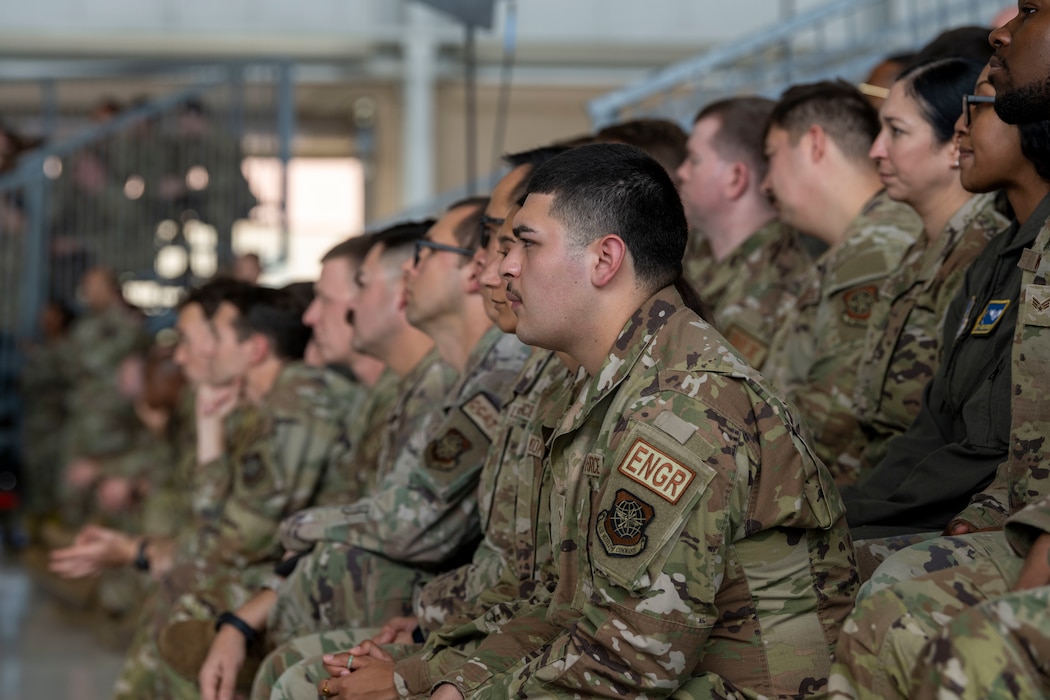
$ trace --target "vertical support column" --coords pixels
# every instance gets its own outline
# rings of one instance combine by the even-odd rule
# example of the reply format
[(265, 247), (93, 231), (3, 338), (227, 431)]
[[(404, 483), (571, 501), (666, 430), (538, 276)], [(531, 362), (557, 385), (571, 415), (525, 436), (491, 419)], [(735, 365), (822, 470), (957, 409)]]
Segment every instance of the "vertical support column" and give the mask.
[(43, 175), (45, 153), (39, 152), (28, 156), (29, 160), (24, 171), (30, 175), (25, 178), (24, 202), (25, 228), (22, 237), (22, 265), (20, 279), (18, 319), (18, 335), (23, 338), (37, 337), (37, 320), (46, 298), (50, 283), (47, 256), (50, 236), (47, 197), (52, 182)]
[(42, 108), (41, 112), (42, 134), (45, 139), (50, 141), (57, 132), (58, 126), (58, 100), (56, 87), (54, 79), (44, 79), (39, 82)]
[(281, 263), (287, 261), (289, 254), (289, 238), (290, 234), (287, 207), (289, 184), (289, 168), (292, 157), (292, 143), (295, 131), (295, 103), (293, 67), (292, 62), (284, 62), (279, 66), (278, 91), (278, 108), (277, 121), (279, 145), (279, 157), (281, 161), (281, 195), (280, 208), (281, 230), (281, 249), (279, 259)]
[(436, 52), (436, 43), (427, 26), (435, 20), (427, 9), (414, 2), (406, 2), (406, 28), (402, 45), (404, 73), (403, 95), (402, 182), (402, 204), (407, 207), (421, 203), (433, 195), (434, 188), (434, 139), (435, 117), (434, 92)]

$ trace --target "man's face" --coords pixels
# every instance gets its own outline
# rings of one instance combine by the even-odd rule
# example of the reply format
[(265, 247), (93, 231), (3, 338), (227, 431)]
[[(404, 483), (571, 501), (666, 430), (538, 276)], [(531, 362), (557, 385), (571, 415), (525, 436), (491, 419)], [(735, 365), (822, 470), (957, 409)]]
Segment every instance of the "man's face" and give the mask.
[(1050, 119), (1050, 0), (1021, 0), (1018, 4), (1018, 15), (1006, 24), (990, 33), (990, 40), (996, 50), (991, 62), (990, 80), (997, 93), (995, 109), (1004, 122), (1014, 124)]
[(707, 117), (695, 123), (687, 145), (687, 156), (676, 172), (681, 197), (690, 225), (706, 232), (708, 228), (707, 223), (725, 204), (723, 193), (727, 176), (731, 176), (732, 164), (721, 157), (712, 146), (721, 128), (721, 117)]
[(793, 146), (789, 133), (785, 130), (777, 127), (771, 127), (766, 137), (765, 150), (769, 165), (768, 172), (761, 189), (770, 199), (778, 211), (782, 221), (805, 232), (811, 229), (805, 225), (807, 204), (811, 206), (813, 197), (804, 185), (802, 176), (807, 170), (808, 163), (805, 157), (805, 150), (808, 144), (808, 139), (805, 135)]
[(228, 302), (222, 302), (219, 307), (212, 321), (216, 340), (209, 378), (210, 383), (217, 385), (224, 385), (245, 377), (251, 365), (253, 344), (252, 337), (242, 340), (238, 336), (234, 324), (239, 315), (237, 308)]
[[(459, 253), (422, 247), (419, 252), (418, 265), (413, 259), (404, 264), (405, 281), (406, 315), (410, 324), (424, 330), (443, 317), (459, 314), (475, 269), (470, 260)], [(455, 236), (456, 228), (475, 211), (470, 207), (462, 206), (447, 212), (428, 232), (424, 238), (435, 243), (455, 247), (461, 247)]]
[(399, 270), (390, 269), (382, 260), (383, 244), (377, 244), (372, 246), (355, 275), (356, 297), (353, 303), (353, 326), (352, 347), (356, 351), (385, 361), (384, 342), (394, 335), (400, 315), (404, 306), (403, 280)]
[(355, 267), (347, 258), (336, 258), (323, 263), (320, 276), (314, 287), (314, 298), (303, 317), (303, 323), (312, 328), (314, 343), (325, 363), (346, 363), (352, 344), (353, 329), (347, 320), (347, 313), (351, 310), (357, 291), (353, 281)]
[(216, 338), (211, 325), (206, 318), (202, 308), (199, 304), (191, 303), (182, 308), (179, 312), (176, 324), (178, 339), (175, 349), (174, 360), (181, 368), (188, 381), (195, 386), (199, 386), (210, 379), (211, 362), (215, 352)]
[(519, 209), (515, 205), (506, 214), (506, 220), (497, 233), (491, 237), (485, 259), (485, 264), (479, 276), (486, 311), (493, 322), (505, 333), (514, 333), (517, 325), (517, 318), (511, 309), (506, 294), (506, 281), (501, 277), (499, 269), (503, 259), (515, 242), (513, 231), (513, 219)]
[(586, 251), (574, 244), (562, 223), (549, 215), (554, 195), (529, 194), (523, 207), (514, 218), (514, 242), (500, 266), (500, 273), (507, 282), (507, 298), (517, 318), (516, 334), (525, 343), (553, 350), (565, 350), (575, 340), (574, 333), (582, 314), (587, 313), (587, 305), (582, 293), (587, 280), (585, 259)]

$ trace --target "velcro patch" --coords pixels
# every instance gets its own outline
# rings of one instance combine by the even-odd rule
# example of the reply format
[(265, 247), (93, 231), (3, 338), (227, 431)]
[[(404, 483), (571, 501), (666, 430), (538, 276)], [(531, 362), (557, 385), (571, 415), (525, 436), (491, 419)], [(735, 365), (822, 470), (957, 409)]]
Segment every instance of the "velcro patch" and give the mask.
[(463, 405), (462, 411), (491, 442), (497, 437), (500, 420), (499, 410), (485, 394), (479, 393), (473, 397)]
[(1042, 258), (1041, 254), (1026, 247), (1023, 251), (1017, 266), (1024, 271), (1030, 272), (1034, 273), (1038, 271)]
[(452, 428), (441, 437), (431, 441), (427, 449), (428, 461), (431, 466), (440, 470), (449, 470), (457, 466), (458, 458), (472, 447), (471, 443), (459, 429)]
[(531, 401), (523, 399), (519, 399), (514, 401), (507, 409), (507, 414), (510, 419), (517, 421), (527, 421), (531, 418), (535, 410), (535, 400)]
[(725, 336), (727, 341), (744, 356), (753, 367), (760, 367), (764, 361), (768, 351), (768, 346), (753, 334), (736, 325), (731, 325)]
[(542, 439), (536, 435), (530, 435), (528, 439), (527, 447), (526, 449), (528, 456), (539, 459), (544, 458), (544, 443)]
[(649, 489), (671, 504), (676, 504), (695, 477), (695, 472), (641, 439), (636, 439), (619, 465), (618, 471), (633, 480)]
[(978, 318), (971, 333), (976, 336), (989, 335), (998, 325), (1006, 309), (1010, 306), (1011, 300), (992, 300), (986, 306)]
[(1050, 285), (1027, 285), (1025, 292), (1026, 304), (1024, 319), (1024, 324), (1041, 327), (1050, 327)]
[(873, 285), (869, 285), (852, 289), (844, 293), (843, 297), (845, 306), (845, 319), (864, 322), (868, 320), (878, 296), (878, 288)]
[(604, 464), (604, 458), (602, 455), (594, 453), (589, 453), (585, 456), (584, 463), (584, 471), (586, 476), (591, 477), (597, 477), (601, 475), (602, 468)]
[(620, 488), (615, 494), (613, 503), (611, 507), (599, 513), (596, 524), (596, 533), (608, 555), (614, 557), (628, 557), (635, 556), (645, 550), (648, 538), (643, 534), (655, 515), (654, 508), (630, 492)]

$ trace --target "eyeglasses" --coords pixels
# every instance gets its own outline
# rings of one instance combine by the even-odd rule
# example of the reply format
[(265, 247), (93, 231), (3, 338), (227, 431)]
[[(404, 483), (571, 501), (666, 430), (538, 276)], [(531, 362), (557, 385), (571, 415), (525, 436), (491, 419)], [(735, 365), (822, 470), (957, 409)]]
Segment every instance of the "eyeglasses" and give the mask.
[(984, 96), (968, 94), (963, 96), (962, 109), (965, 127), (970, 129), (972, 122), (971, 106), (974, 104), (993, 104), (996, 99), (994, 96)]
[(414, 266), (418, 266), (422, 257), (421, 252), (424, 248), (439, 251), (450, 252), (469, 257), (474, 257), (474, 251), (466, 248), (458, 247), (436, 242), (426, 239), (418, 239), (415, 241), (414, 254)]
[(500, 218), (483, 215), (480, 220), (480, 230), (481, 228), (480, 245), (481, 248), (487, 248), (493, 231), (497, 231), (505, 222), (505, 218)]

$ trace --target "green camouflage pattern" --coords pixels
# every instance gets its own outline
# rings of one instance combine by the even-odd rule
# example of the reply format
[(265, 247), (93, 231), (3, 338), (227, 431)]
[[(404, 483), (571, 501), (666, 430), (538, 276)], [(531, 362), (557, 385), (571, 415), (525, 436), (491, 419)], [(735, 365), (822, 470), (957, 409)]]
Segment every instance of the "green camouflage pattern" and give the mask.
[(706, 322), (684, 307), (678, 294), (669, 287), (650, 298), (627, 322), (601, 371), (589, 378), (545, 446), (545, 463), (551, 474), (550, 510), (557, 578), (551, 602), (520, 610), (478, 646), (464, 664), (438, 681), (454, 683), (463, 693), (491, 697), (668, 694), (692, 677), (708, 674), (745, 696), (802, 696), (822, 691), (837, 630), (853, 603), (857, 581), (842, 506), (830, 476), (803, 440), (800, 425), (789, 407)]
[(62, 363), (67, 373), (70, 389), (66, 401), (67, 420), (65, 424), (66, 453), (69, 459), (80, 457), (98, 458), (120, 454), (131, 449), (139, 423), (130, 400), (119, 393), (117, 383), (118, 370), (123, 360), (146, 345), (146, 339), (139, 320), (129, 308), (116, 304), (104, 311), (83, 317), (73, 324), (67, 342), (63, 344), (65, 355)]
[(801, 286), (799, 300), (778, 322), (779, 328), (763, 371), (799, 411), (814, 440), (816, 453), (828, 465), (835, 465), (839, 454), (846, 450), (858, 428), (852, 405), (856, 379), (870, 321), (880, 288), (900, 267), (903, 256), (922, 230), (921, 220), (909, 206), (891, 201), (883, 191), (868, 202), (848, 228), (840, 244), (829, 249), (816, 261), (814, 270)]
[(1010, 221), (1002, 212), (1002, 204), (995, 193), (975, 195), (955, 213), (942, 232), (933, 240), (924, 232), (906, 254), (901, 266), (883, 285), (873, 308), (859, 367), (852, 408), (860, 426), (849, 448), (841, 453), (833, 470), (844, 483), (855, 483), (886, 455), (886, 441), (906, 430), (919, 411), (925, 386), (933, 377), (945, 351), (942, 340), (944, 323), (950, 303), (963, 284), (967, 269), (994, 236), (1009, 227)]
[(278, 604), (271, 615), (269, 628), (276, 643), (324, 629), (367, 627), (383, 624), (388, 618), (409, 613), (414, 589), (473, 549), (480, 533), (477, 493), (479, 475), (491, 443), (498, 430), (500, 413), (514, 380), (527, 358), (530, 350), (516, 339), (493, 328), (483, 336), (468, 358), (463, 374), (439, 399), (429, 398), (419, 428), (413, 431), (381, 469), (378, 489), (366, 499), (334, 509), (321, 509), (301, 514), (284, 525), (284, 546), (297, 551), (313, 538), (323, 543), (305, 556), (279, 590)]
[(19, 379), (24, 408), (22, 425), (23, 471), (24, 486), (22, 490), (26, 512), (35, 516), (50, 515), (57, 507), (57, 485), (61, 476), (64, 454), (62, 441), (56, 433), (67, 421), (65, 398), (70, 386), (64, 366), (67, 352), (62, 345), (66, 342), (61, 339), (51, 343), (35, 346), (28, 351)]
[(757, 369), (761, 369), (769, 351), (768, 342), (776, 334), (776, 320), (786, 307), (794, 305), (798, 292), (799, 280), (812, 269), (813, 262), (804, 249), (796, 231), (775, 220), (754, 233), (714, 267), (709, 285), (700, 292), (701, 298), (712, 307), (709, 322)]
[(719, 300), (713, 288), (713, 280), (718, 270), (718, 266), (714, 259), (709, 242), (702, 231), (695, 229), (690, 229), (686, 250), (683, 256), (683, 276), (691, 285), (708, 307), (712, 308), (718, 304)]
[(485, 523), (486, 541), (501, 541), (505, 549), (498, 579), (486, 590), (471, 589), (472, 598), (456, 601), (457, 590), (451, 590), (445, 599), (438, 601), (439, 588), (432, 584), (425, 586), (415, 608), (421, 627), (429, 632), (423, 647), (399, 660), (394, 668), (397, 684), (404, 696), (426, 694), (436, 681), (464, 664), (475, 647), (517, 613), (549, 603), (557, 578), (552, 549), (550, 499), (552, 477), (544, 462), (544, 443), (559, 423), (575, 394), (573, 376), (555, 354), (537, 350), (515, 388), (515, 395), (504, 416), (504, 425), (509, 425), (511, 438), (518, 433), (517, 450), (505, 449), (500, 456), (499, 476), (511, 475), (498, 480), (493, 499), (493, 517)]
[[(913, 675), (924, 648), (946, 624), (973, 605), (1007, 594), (1020, 572), (1023, 560), (1012, 551), (1001, 531), (932, 540), (889, 557), (875, 576), (889, 578), (891, 568), (905, 578), (880, 588), (861, 600), (843, 626), (839, 639), (830, 685), (832, 698), (913, 698)], [(915, 576), (924, 569), (933, 572)]]
[(341, 459), (346, 449), (347, 407), (340, 402), (346, 380), (327, 370), (293, 363), (283, 367), (263, 405), (244, 415), (224, 457), (215, 461), (225, 465), (224, 471), (209, 465), (217, 473), (229, 474), (230, 488), (218, 517), (179, 538), (172, 569), (162, 583), (146, 622), (149, 630), (132, 649), (118, 685), (124, 697), (177, 697), (182, 683), (157, 654), (156, 640), (164, 627), (186, 620), (210, 620), (223, 611), (240, 608), (272, 575), (272, 568), (283, 553), (276, 534), (282, 518), (312, 505), (325, 471)]

